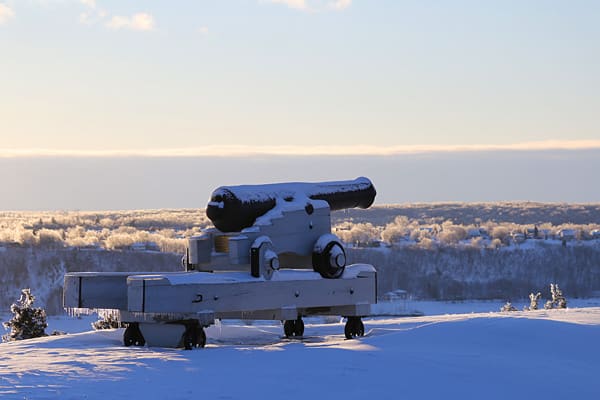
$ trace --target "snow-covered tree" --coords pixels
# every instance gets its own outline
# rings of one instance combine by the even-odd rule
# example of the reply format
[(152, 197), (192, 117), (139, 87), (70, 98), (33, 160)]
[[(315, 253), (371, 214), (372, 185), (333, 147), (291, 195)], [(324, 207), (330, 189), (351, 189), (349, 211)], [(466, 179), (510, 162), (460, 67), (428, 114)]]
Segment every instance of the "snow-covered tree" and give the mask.
[(529, 310), (537, 310), (538, 308), (538, 302), (541, 296), (541, 293), (539, 292), (536, 294), (530, 293), (529, 297), (530, 299), (530, 306), (526, 309)]
[(508, 312), (517, 311), (517, 309), (513, 306), (511, 302), (507, 302), (503, 307), (502, 305), (501, 312)]
[(43, 228), (38, 231), (38, 246), (49, 248), (58, 248), (63, 246), (64, 242), (62, 238), (63, 230), (54, 230)]
[(350, 230), (344, 230), (336, 231), (336, 234), (346, 243), (350, 243), (360, 245), (365, 245), (380, 239), (381, 233), (379, 228), (370, 223), (359, 223), (352, 225)]
[(11, 309), (13, 316), (11, 320), (3, 323), (6, 330), (10, 329), (9, 333), (3, 335), (2, 339), (7, 342), (46, 336), (45, 331), (47, 327), (45, 310), (41, 308), (34, 308), (33, 305), (35, 298), (28, 288), (21, 291), (21, 296), (18, 302), (12, 304)]
[(567, 301), (558, 285), (559, 284), (550, 284), (550, 287), (552, 298), (551, 302), (550, 300), (545, 304), (545, 308), (548, 309), (558, 308), (561, 309), (567, 308)]
[(491, 233), (492, 240), (493, 239), (499, 239), (501, 243), (505, 243), (508, 238), (509, 234), (509, 230), (506, 227), (502, 226), (497, 226), (495, 227), (494, 227)]
[(411, 221), (405, 216), (397, 216), (394, 221), (386, 225), (383, 229), (381, 236), (384, 241), (391, 244), (398, 242), (406, 238), (411, 235), (413, 230), (418, 229), (418, 225), (415, 221)]
[(435, 243), (432, 239), (425, 237), (420, 240), (420, 241), (417, 245), (418, 248), (429, 250), (433, 249), (435, 245)]
[(451, 221), (447, 221), (442, 224), (442, 231), (438, 234), (438, 238), (440, 242), (447, 245), (451, 245), (456, 244), (467, 237), (467, 233), (466, 229), (462, 226), (458, 225), (454, 225)]

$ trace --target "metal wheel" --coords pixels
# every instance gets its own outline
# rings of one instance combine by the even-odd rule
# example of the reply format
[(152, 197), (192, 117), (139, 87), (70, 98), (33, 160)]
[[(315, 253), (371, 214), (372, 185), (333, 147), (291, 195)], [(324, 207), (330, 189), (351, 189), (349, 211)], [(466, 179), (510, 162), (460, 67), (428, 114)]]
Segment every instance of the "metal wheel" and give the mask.
[(348, 316), (344, 331), (346, 339), (352, 339), (356, 337), (360, 337), (364, 336), (364, 325), (360, 317), (349, 317)]
[(196, 342), (198, 347), (203, 348), (205, 347), (207, 338), (203, 327), (200, 327), (198, 338), (197, 342)]
[(185, 323), (186, 329), (182, 337), (182, 342), (184, 349), (189, 350), (200, 347), (202, 348), (205, 347), (206, 341), (206, 335), (203, 328), (198, 321), (192, 321)]
[(138, 323), (129, 323), (124, 333), (123, 338), (124, 345), (127, 347), (134, 345), (137, 346), (145, 346), (145, 340), (139, 328)]
[(290, 337), (294, 336), (296, 321), (294, 320), (286, 320), (283, 327), (285, 336), (289, 338)]
[(284, 321), (284, 333), (287, 338), (294, 337), (299, 337), (303, 336), (304, 332), (304, 322), (300, 316), (295, 320), (288, 320)]
[(362, 337), (364, 336), (364, 325), (361, 319), (359, 317), (358, 320), (357, 328), (356, 332), (357, 336)]
[(128, 326), (125, 330), (123, 337), (124, 346), (128, 347), (133, 345), (134, 343), (134, 338), (131, 332), (130, 326)]
[(304, 332), (304, 323), (300, 316), (295, 322), (294, 331), (294, 335), (297, 337), (302, 337)]
[(195, 347), (195, 341), (192, 333), (188, 330), (186, 330), (183, 335), (183, 346), (185, 350), (193, 350), (191, 349)]
[(319, 272), (323, 278), (332, 279), (337, 279), (343, 274), (346, 263), (346, 257), (344, 248), (340, 242), (335, 241), (331, 241), (320, 251), (313, 251), (312, 258), (313, 269), (317, 272)]

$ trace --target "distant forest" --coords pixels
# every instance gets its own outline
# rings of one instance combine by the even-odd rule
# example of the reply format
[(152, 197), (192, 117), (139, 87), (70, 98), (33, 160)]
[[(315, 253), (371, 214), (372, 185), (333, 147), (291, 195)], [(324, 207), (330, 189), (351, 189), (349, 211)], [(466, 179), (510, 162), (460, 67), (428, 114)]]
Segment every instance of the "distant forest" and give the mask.
[[(380, 294), (399, 288), (407, 290), (413, 297), (432, 299), (523, 299), (531, 292), (546, 291), (549, 283), (558, 283), (567, 296), (586, 297), (600, 295), (600, 204), (553, 204), (513, 202), (509, 203), (453, 203), (376, 206), (366, 210), (351, 209), (332, 213), (332, 230), (348, 245), (348, 254), (350, 262), (369, 262), (377, 268)], [(186, 238), (211, 225), (202, 209), (93, 212), (83, 211), (39, 212), (0, 212), (0, 310), (6, 310), (18, 296), (21, 288), (29, 287), (50, 312), (61, 312), (62, 275), (70, 271), (173, 271), (181, 269), (180, 258), (185, 250)]]

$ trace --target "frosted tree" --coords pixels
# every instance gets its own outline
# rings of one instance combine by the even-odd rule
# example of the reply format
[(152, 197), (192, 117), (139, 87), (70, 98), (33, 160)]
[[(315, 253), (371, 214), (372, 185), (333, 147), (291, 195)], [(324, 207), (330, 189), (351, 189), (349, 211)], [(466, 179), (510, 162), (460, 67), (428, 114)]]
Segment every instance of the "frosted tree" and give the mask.
[(446, 245), (451, 245), (456, 244), (467, 237), (467, 233), (466, 229), (462, 226), (458, 225), (454, 225), (451, 221), (447, 221), (442, 224), (442, 231), (438, 234), (438, 238), (440, 242)]
[(17, 302), (12, 304), (11, 309), (13, 315), (12, 320), (2, 323), (6, 330), (10, 329), (9, 333), (3, 335), (2, 339), (7, 342), (46, 336), (45, 331), (47, 327), (45, 310), (41, 308), (33, 308), (35, 297), (31, 294), (30, 289), (22, 289), (20, 298)]
[(530, 293), (529, 297), (530, 299), (530, 306), (526, 309), (529, 310), (538, 310), (538, 302), (541, 297), (541, 293), (539, 292), (536, 294)]
[(379, 228), (370, 223), (360, 223), (356, 224), (353, 224), (349, 230), (342, 230), (335, 232), (344, 242), (348, 243), (352, 243), (361, 246), (365, 246), (381, 237), (381, 233)]
[(502, 305), (501, 312), (506, 312), (517, 311), (517, 309), (513, 306), (511, 302), (507, 302), (503, 307)]
[(554, 285), (554, 290), (552, 293), (553, 300), (557, 306), (557, 308), (561, 308), (562, 309), (567, 308), (567, 302), (565, 297), (564, 297), (562, 292), (559, 288), (557, 284)]
[(397, 216), (392, 223), (387, 224), (384, 228), (381, 235), (382, 239), (386, 242), (391, 244), (392, 243), (398, 242), (409, 235), (412, 228), (408, 217), (404, 216)]
[(491, 235), (492, 239), (497, 239), (502, 243), (506, 243), (508, 239), (509, 235), (509, 231), (507, 227), (501, 226), (495, 226), (491, 232)]
[(547, 301), (545, 305), (545, 309), (550, 309), (557, 308), (562, 309), (567, 308), (567, 303), (566, 299), (563, 295), (562, 291), (557, 284), (550, 284), (551, 296), (552, 294), (552, 300)]
[(552, 285), (551, 283), (551, 288), (552, 300), (556, 307), (556, 308), (560, 308), (563, 309), (567, 307), (567, 303), (566, 299), (563, 295), (562, 291), (557, 284)]

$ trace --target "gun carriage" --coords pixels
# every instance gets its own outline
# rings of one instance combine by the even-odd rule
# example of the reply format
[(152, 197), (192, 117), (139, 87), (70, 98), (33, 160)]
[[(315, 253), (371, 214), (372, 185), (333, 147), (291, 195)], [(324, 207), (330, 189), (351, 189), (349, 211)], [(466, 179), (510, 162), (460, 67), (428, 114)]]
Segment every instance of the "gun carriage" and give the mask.
[(285, 337), (302, 337), (304, 332), (303, 317), (315, 315), (338, 315), (348, 318), (344, 330), (348, 339), (365, 334), (361, 317), (369, 315), (370, 305), (376, 302), (377, 294), (376, 272), (373, 266), (365, 264), (346, 265), (345, 247), (340, 239), (331, 233), (330, 211), (356, 207), (367, 208), (374, 202), (376, 191), (369, 178), (358, 178), (351, 181), (312, 183), (289, 183), (219, 187), (212, 194), (205, 212), (215, 226), (202, 231), (200, 235), (189, 238), (182, 272), (158, 273), (129, 272), (123, 273), (95, 272), (68, 273), (64, 276), (64, 308), (91, 310), (113, 310), (120, 321), (125, 322), (124, 344), (191, 348), (204, 347), (206, 340), (204, 328), (214, 323), (216, 319), (255, 319), (283, 321)]

